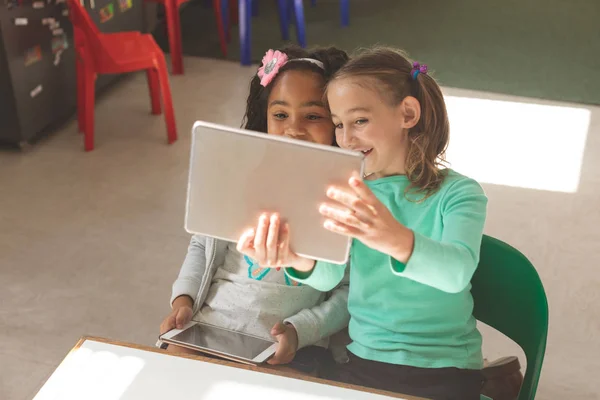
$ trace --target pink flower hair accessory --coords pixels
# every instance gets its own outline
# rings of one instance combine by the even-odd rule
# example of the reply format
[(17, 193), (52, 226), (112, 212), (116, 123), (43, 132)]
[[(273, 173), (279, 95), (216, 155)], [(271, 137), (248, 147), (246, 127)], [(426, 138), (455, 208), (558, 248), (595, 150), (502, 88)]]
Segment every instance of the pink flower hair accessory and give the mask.
[(278, 73), (280, 68), (288, 62), (288, 56), (284, 53), (270, 49), (265, 55), (262, 60), (262, 66), (258, 70), (257, 76), (261, 79), (260, 83), (264, 88), (271, 82)]

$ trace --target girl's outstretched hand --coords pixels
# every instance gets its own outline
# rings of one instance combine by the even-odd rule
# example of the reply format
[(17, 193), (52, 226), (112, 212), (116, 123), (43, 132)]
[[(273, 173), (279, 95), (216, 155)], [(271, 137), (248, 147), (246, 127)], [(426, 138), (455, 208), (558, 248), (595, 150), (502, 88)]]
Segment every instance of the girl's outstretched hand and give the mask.
[(356, 238), (369, 247), (393, 257), (402, 262), (406, 263), (412, 253), (414, 242), (414, 235), (412, 231), (397, 221), (384, 204), (380, 202), (364, 182), (355, 175), (349, 179), (349, 187), (330, 187), (327, 191), (327, 196), (335, 202), (331, 204), (322, 204), (319, 209), (320, 213), (327, 218), (324, 224), (325, 228), (333, 232)]
[(290, 249), (290, 231), (287, 223), (282, 223), (280, 216), (276, 213), (271, 214), (265, 213), (259, 217), (257, 227), (250, 229), (243, 233), (238, 242), (237, 246), (237, 250), (241, 253), (253, 259), (263, 268), (273, 268), (292, 267), (300, 271), (309, 271), (313, 269), (315, 264), (314, 260), (310, 260), (299, 256)]

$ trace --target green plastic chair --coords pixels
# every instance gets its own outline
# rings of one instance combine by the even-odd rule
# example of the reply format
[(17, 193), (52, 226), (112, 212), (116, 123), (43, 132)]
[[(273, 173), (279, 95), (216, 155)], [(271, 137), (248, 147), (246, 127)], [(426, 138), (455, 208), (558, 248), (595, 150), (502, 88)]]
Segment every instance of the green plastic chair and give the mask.
[(527, 361), (527, 367), (518, 400), (530, 400), (535, 398), (545, 352), (548, 328), (548, 304), (544, 288), (537, 272), (529, 260), (520, 251), (497, 239), (484, 235), (482, 242), (479, 265), (472, 279), (472, 293), (474, 300), (474, 314), (475, 318), (501, 332), (517, 343), (524, 351)]

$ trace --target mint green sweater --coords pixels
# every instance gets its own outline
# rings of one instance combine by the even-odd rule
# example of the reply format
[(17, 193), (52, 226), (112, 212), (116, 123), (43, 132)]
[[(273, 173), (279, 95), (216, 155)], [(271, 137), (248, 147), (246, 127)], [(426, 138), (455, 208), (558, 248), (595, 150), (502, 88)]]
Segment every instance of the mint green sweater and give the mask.
[[(486, 213), (487, 198), (477, 182), (450, 170), (440, 190), (421, 203), (408, 201), (404, 192), (409, 182), (406, 176), (393, 176), (366, 182), (377, 197), (403, 225), (413, 230), (415, 238), (412, 256), (405, 265), (384, 254), (369, 248), (357, 240), (353, 241), (350, 257), (350, 283), (348, 305), (350, 315), (349, 334), (353, 341), (347, 348), (361, 358), (382, 362), (426, 368), (454, 367), (468, 369), (482, 368), (481, 336), (476, 327), (476, 321), (472, 314), (473, 308), (470, 280), (477, 266)], [(285, 270), (293, 278), (325, 292), (334, 288), (343, 278), (346, 266), (318, 262), (311, 274), (303, 279), (301, 273), (292, 269)]]

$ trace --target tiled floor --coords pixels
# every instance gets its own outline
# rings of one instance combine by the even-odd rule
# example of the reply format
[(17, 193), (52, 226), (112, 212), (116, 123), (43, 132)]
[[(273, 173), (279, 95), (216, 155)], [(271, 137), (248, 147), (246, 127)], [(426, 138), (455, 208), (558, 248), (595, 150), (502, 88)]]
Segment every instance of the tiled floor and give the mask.
[[(163, 118), (149, 115), (149, 98), (144, 74), (131, 77), (99, 100), (96, 110), (96, 150), (85, 154), (74, 121), (33, 147), (29, 153), (0, 151), (0, 399), (30, 399), (80, 336), (88, 334), (153, 345), (161, 319), (167, 314), (170, 287), (185, 254), (188, 236), (183, 229), (183, 221), (190, 129), (196, 119), (240, 125), (251, 70), (232, 63), (196, 58), (185, 59), (186, 75), (171, 78), (180, 137), (174, 145), (167, 145)], [(599, 300), (600, 224), (600, 109), (447, 89), (454, 142), (449, 154), (458, 170), (481, 180), (490, 199), (487, 232), (520, 248), (536, 265), (546, 287), (551, 309), (551, 326), (547, 354), (538, 399), (598, 399), (597, 376), (600, 365), (600, 315)], [(484, 329), (486, 357), (521, 353), (497, 333)], [(529, 111), (527, 103), (538, 105)]]

